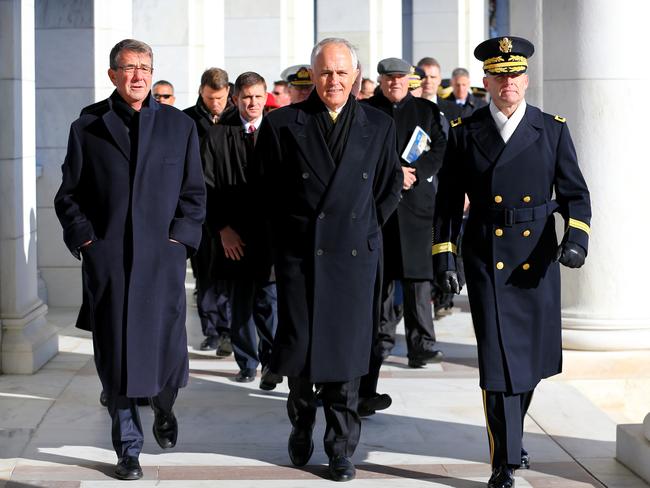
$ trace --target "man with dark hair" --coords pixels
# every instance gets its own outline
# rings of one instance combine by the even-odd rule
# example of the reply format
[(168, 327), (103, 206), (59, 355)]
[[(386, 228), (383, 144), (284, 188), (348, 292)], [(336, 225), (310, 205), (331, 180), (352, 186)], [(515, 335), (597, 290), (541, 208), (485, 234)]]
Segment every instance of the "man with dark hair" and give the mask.
[(257, 147), (261, 165), (261, 190), (272, 223), (275, 271), (278, 289), (278, 325), (271, 364), (272, 371), (289, 377), (288, 415), (292, 425), (288, 448), (292, 464), (303, 467), (309, 460), (314, 448), (312, 434), (316, 416), (316, 400), (322, 400), (326, 421), (324, 444), (329, 460), (330, 477), (339, 482), (355, 478), (355, 469), (350, 459), (359, 441), (361, 423), (357, 411), (359, 378), (367, 372), (372, 341), (381, 243), (381, 226), (397, 205), (402, 179), (396, 152), (394, 127), (390, 118), (368, 106), (359, 104), (350, 92), (358, 74), (356, 52), (347, 40), (330, 38), (320, 41), (312, 51), (310, 76), (314, 88), (307, 100), (270, 113), (262, 125)]
[(275, 98), (275, 102), (277, 103), (278, 107), (282, 107), (291, 104), (291, 98), (289, 94), (289, 85), (287, 81), (283, 80), (279, 80), (274, 82), (273, 92), (272, 93)]
[(261, 207), (262, 203), (256, 196), (253, 184), (254, 176), (251, 172), (253, 152), (267, 97), (265, 79), (256, 73), (247, 71), (239, 76), (235, 82), (234, 98), (236, 109), (228, 112), (219, 123), (208, 131), (202, 149), (208, 196), (207, 224), (213, 234), (217, 236), (213, 264), (213, 275), (229, 281), (232, 312), (231, 337), (235, 359), (240, 369), (234, 380), (240, 382), (249, 382), (255, 379), (257, 366), (261, 361), (262, 367), (261, 389), (272, 390), (283, 379), (269, 369), (272, 342), (277, 323), (276, 290), (271, 278), (271, 254), (269, 238)]
[[(447, 292), (459, 292), (456, 259), (456, 242), (462, 219), (465, 193), (469, 194), (471, 204), (463, 241), (463, 254), (471, 312), (477, 340), (480, 381), (485, 409), (492, 471), (487, 488), (510, 488), (514, 486), (514, 469), (530, 467), (530, 457), (522, 443), (524, 419), (536, 386), (542, 379), (562, 372), (562, 354), (560, 286), (560, 263), (572, 269), (581, 267), (585, 262), (589, 238), (591, 213), (589, 192), (579, 167), (575, 149), (564, 117), (547, 114), (526, 103), (524, 98), (528, 84), (527, 65), (535, 49), (529, 41), (515, 36), (488, 39), (477, 46), (473, 55), (482, 62), (485, 75), (483, 82), (491, 97), (490, 106), (480, 109), (451, 128), (436, 203), (434, 262), (440, 287)], [(558, 211), (565, 221), (565, 232), (559, 247), (554, 216)]]
[(83, 109), (79, 118), (71, 126), (67, 153), (62, 169), (64, 178), (53, 202), (63, 229), (63, 238), (71, 253), (82, 260), (83, 300), (76, 327), (92, 331), (96, 367), (107, 397), (107, 407), (112, 419), (112, 442), (118, 458), (115, 474), (119, 479), (137, 479), (143, 476), (138, 460), (144, 438), (136, 401), (137, 397), (150, 397), (155, 416), (152, 434), (163, 449), (173, 448), (176, 443), (179, 428), (172, 409), (179, 388), (187, 385), (189, 369), (186, 332), (185, 277), (187, 256), (198, 248), (205, 211), (205, 192), (195, 125), (177, 109), (157, 103), (150, 95), (153, 56), (149, 45), (129, 38), (118, 43), (111, 51), (108, 75), (116, 89), (109, 98)]
[[(200, 346), (201, 350), (216, 350), (216, 356), (225, 357), (232, 354), (230, 335), (231, 312), (229, 302), (228, 291), (229, 285), (228, 281), (214, 276), (210, 268), (215, 249), (215, 237), (205, 223), (201, 244), (195, 256), (191, 258), (192, 267), (196, 281), (196, 301), (203, 334), (205, 338)], [(183, 111), (196, 122), (201, 145), (209, 129), (217, 123), (222, 114), (228, 107), (228, 100), (230, 89), (227, 71), (215, 67), (205, 70), (201, 77), (199, 96), (195, 105)], [(205, 172), (205, 162), (203, 164)]]
[(152, 94), (155, 100), (160, 103), (173, 106), (175, 102), (174, 89), (173, 85), (168, 81), (164, 80), (160, 80), (153, 84), (152, 89)]
[(360, 91), (357, 97), (360, 100), (369, 98), (373, 96), (375, 88), (375, 83), (368, 78), (362, 78)]
[(421, 97), (426, 99), (436, 104), (443, 116), (441, 124), (446, 135), (449, 127), (449, 114), (455, 114), (456, 111), (453, 103), (438, 96), (438, 89), (441, 83), (441, 68), (439, 63), (435, 58), (429, 57), (424, 57), (418, 62), (417, 67), (421, 69), (424, 73), (422, 77), (422, 93)]
[(453, 70), (450, 82), (452, 88), (452, 92), (446, 99), (454, 105), (450, 111), (448, 119), (455, 124), (458, 118), (468, 117), (477, 109), (487, 105), (484, 99), (474, 96), (471, 91), (469, 70), (460, 67)]

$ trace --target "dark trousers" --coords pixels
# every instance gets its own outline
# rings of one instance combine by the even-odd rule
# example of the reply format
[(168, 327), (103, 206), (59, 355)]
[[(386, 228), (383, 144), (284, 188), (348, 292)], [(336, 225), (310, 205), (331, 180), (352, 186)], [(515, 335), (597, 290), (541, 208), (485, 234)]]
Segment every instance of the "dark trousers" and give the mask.
[[(402, 279), (402, 284), (404, 319), (408, 358), (416, 358), (422, 349), (430, 349), (436, 343), (433, 321), (431, 298), (431, 282), (426, 280), (422, 281), (416, 280)], [(387, 358), (395, 343), (395, 334), (397, 322), (394, 311), (394, 299), (395, 281), (385, 281), (382, 286), (382, 303), (377, 341), (386, 352), (382, 355)]]
[(490, 459), (492, 467), (507, 465), (514, 467), (519, 467), (521, 460), (521, 456), (524, 419), (533, 396), (533, 390), (518, 394), (511, 394), (503, 392), (495, 392), (483, 390), (484, 407), (486, 416), (488, 438), (490, 449)]
[(231, 339), (235, 359), (240, 369), (246, 369), (255, 370), (261, 361), (263, 367), (268, 364), (271, 353), (271, 348), (277, 325), (277, 295), (275, 283), (257, 281), (253, 278), (233, 280), (231, 284), (231, 304), (232, 310)]
[(289, 391), (287, 405), (288, 416), (293, 427), (302, 430), (313, 430), (317, 410), (316, 399), (322, 400), (323, 407), (326, 420), (326, 428), (324, 438), (324, 449), (329, 458), (340, 456), (352, 457), (360, 439), (361, 421), (357, 413), (358, 402), (359, 378), (346, 382), (324, 383), (314, 385), (308, 379), (297, 377), (288, 377)]
[(197, 300), (197, 307), (204, 337), (217, 336), (223, 333), (228, 333), (230, 328), (231, 312), (228, 297), (228, 282), (214, 279), (211, 268), (211, 263), (216, 246), (205, 225), (203, 228), (202, 240), (196, 253), (190, 258), (193, 272), (196, 280)]
[[(142, 449), (144, 438), (142, 426), (137, 405), (137, 398), (130, 398), (123, 395), (108, 394), (107, 407), (112, 420), (112, 427), (111, 431), (113, 447), (119, 459), (125, 456), (138, 457)], [(165, 413), (171, 413), (178, 392), (178, 388), (164, 388), (157, 396), (150, 399), (156, 408)]]

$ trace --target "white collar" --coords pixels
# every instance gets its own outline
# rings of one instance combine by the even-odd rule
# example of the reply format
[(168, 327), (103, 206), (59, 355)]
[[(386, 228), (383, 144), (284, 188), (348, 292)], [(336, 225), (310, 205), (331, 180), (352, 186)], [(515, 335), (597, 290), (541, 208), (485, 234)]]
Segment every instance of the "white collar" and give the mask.
[(504, 142), (507, 143), (510, 138), (525, 115), (526, 107), (526, 103), (524, 99), (522, 101), (513, 113), (509, 118), (502, 112), (498, 108), (492, 100), (490, 103), (489, 108), (498, 130)]
[(258, 130), (262, 120), (263, 116), (261, 116), (255, 120), (251, 121), (250, 122), (245, 120), (240, 113), (240, 118), (244, 126), (246, 132), (248, 132), (251, 125), (256, 129), (254, 130)]

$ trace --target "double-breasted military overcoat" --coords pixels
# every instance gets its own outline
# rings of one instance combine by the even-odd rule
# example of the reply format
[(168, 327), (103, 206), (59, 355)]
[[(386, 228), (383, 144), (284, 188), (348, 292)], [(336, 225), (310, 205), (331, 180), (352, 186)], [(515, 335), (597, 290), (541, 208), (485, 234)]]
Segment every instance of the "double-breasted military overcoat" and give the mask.
[(435, 224), (434, 266), (438, 272), (455, 269), (455, 246), (462, 219), (464, 194), (468, 193), (471, 205), (463, 240), (463, 255), (471, 310), (477, 339), (481, 387), (487, 390), (519, 393), (532, 390), (541, 379), (560, 372), (562, 363), (561, 342), (560, 272), (556, 257), (558, 244), (553, 213), (558, 211), (565, 220), (565, 239), (581, 246), (587, 251), (591, 212), (589, 193), (578, 164), (575, 150), (565, 120), (542, 112), (538, 108), (528, 105), (523, 118), (507, 143), (503, 142), (488, 107), (477, 110), (470, 118), (452, 121), (445, 159), (440, 175)]
[[(202, 174), (196, 127), (193, 121), (175, 108), (157, 103), (149, 96), (139, 113), (138, 138), (130, 137), (110, 98), (86, 108), (71, 127), (61, 186), (55, 198), (55, 208), (63, 228), (64, 241), (74, 256), (80, 257), (80, 246), (89, 240), (93, 242), (81, 250), (82, 266), (83, 300), (76, 326), (93, 332), (96, 365), (104, 390), (132, 397), (149, 397), (157, 395), (164, 387), (183, 387), (188, 380), (188, 362), (185, 326), (185, 278), (187, 254), (198, 248), (205, 211), (205, 187)], [(137, 148), (131, 147), (131, 140), (138, 140)]]
[(272, 370), (283, 375), (308, 378), (314, 383), (348, 381), (367, 373), (373, 333), (373, 315), (377, 297), (375, 288), (381, 245), (381, 226), (397, 206), (403, 176), (396, 155), (394, 125), (390, 118), (373, 108), (359, 104), (350, 96), (352, 120), (346, 145), (338, 166), (333, 160), (316, 120), (317, 113), (325, 108), (314, 92), (307, 101), (273, 111), (263, 121), (256, 147), (260, 156), (263, 186), (271, 215), (278, 300), (278, 327), (273, 347)]
[(408, 143), (416, 127), (423, 129), (431, 139), (428, 150), (410, 164), (400, 158), (401, 164), (415, 169), (418, 180), (416, 185), (403, 192), (398, 208), (389, 218), (383, 230), (384, 244), (384, 278), (389, 280), (400, 279), (433, 280), (432, 260), (430, 256), (435, 198), (438, 183), (437, 174), (442, 164), (446, 141), (440, 122), (440, 111), (435, 104), (425, 99), (413, 97), (410, 93), (399, 102), (393, 103), (381, 93), (367, 99), (367, 103), (392, 117), (396, 126), (396, 144), (397, 154), (401, 155)]

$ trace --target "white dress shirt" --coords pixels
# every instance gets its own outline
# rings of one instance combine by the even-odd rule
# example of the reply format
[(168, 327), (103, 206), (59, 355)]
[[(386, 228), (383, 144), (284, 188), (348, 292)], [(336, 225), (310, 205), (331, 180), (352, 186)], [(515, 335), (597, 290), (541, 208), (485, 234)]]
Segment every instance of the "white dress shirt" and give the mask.
[(249, 132), (249, 127), (252, 125), (255, 129), (256, 132), (259, 128), (263, 117), (261, 116), (257, 119), (253, 121), (246, 121), (240, 114), (240, 118), (244, 126), (246, 132)]
[(490, 102), (489, 106), (491, 114), (495, 122), (497, 128), (504, 142), (506, 144), (523, 118), (526, 110), (526, 103), (524, 99), (522, 101), (514, 112), (509, 118), (497, 108), (493, 101)]

